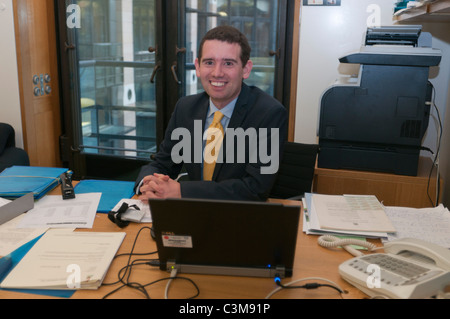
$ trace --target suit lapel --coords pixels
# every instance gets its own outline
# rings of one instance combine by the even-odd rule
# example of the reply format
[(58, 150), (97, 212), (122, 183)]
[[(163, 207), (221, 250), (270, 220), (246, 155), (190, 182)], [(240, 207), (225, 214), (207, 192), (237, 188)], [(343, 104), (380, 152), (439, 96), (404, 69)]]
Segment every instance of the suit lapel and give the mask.
[(241, 125), (247, 113), (248, 109), (248, 103), (250, 90), (248, 86), (244, 84), (242, 86), (241, 92), (237, 101), (231, 118), (229, 123), (228, 128), (236, 128), (241, 127)]

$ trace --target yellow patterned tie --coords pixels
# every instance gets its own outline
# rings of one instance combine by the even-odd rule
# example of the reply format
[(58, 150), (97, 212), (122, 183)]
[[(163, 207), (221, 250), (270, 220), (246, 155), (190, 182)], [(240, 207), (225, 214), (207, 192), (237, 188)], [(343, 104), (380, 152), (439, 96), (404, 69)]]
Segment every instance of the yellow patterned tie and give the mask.
[(203, 180), (211, 181), (217, 159), (223, 139), (224, 133), (223, 127), (220, 122), (224, 115), (220, 112), (216, 110), (213, 120), (211, 124), (207, 130), (207, 140), (204, 152), (203, 175)]

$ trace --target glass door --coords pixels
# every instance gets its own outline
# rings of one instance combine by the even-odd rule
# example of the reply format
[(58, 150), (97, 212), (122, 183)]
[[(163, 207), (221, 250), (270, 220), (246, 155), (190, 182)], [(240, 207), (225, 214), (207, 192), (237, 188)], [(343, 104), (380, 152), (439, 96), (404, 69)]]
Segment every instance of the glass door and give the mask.
[(157, 57), (157, 8), (155, 0), (81, 0), (77, 1), (66, 1), (65, 9), (72, 15), (67, 16), (67, 39), (65, 47), (70, 67), (70, 106), (65, 113), (72, 119), (73, 143), (71, 150), (78, 163), (75, 173), (81, 172), (82, 177), (106, 175), (112, 168), (116, 173), (122, 170), (136, 171), (157, 149), (157, 116), (158, 118), (156, 78), (158, 68)]

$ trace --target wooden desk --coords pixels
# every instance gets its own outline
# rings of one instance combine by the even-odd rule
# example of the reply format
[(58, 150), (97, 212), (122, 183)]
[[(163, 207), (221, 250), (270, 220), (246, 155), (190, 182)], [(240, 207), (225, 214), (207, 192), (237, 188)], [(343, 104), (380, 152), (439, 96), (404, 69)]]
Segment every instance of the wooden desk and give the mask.
[[(338, 265), (352, 256), (341, 250), (332, 250), (321, 247), (317, 244), (317, 236), (307, 236), (302, 231), (302, 225), (300, 224), (298, 235), (293, 275), (291, 278), (282, 279), (284, 283), (307, 277), (322, 277), (337, 283), (341, 288), (348, 291), (342, 298), (351, 299), (368, 297), (366, 295), (341, 279), (338, 273)], [(197, 299), (264, 299), (273, 289), (277, 288), (272, 278), (260, 278), (202, 275), (178, 274), (181, 276), (191, 278), (199, 288), (200, 293)], [(97, 214), (93, 229), (80, 231), (111, 232), (127, 232), (126, 237), (117, 254), (130, 253), (136, 236), (143, 226), (148, 228), (151, 224), (141, 224), (131, 223), (128, 227), (121, 229), (110, 221), (105, 214)], [(334, 289), (323, 287), (315, 290), (295, 289), (285, 289), (272, 296), (272, 299), (312, 299), (316, 298), (335, 299), (340, 299), (341, 295)], [(169, 273), (147, 265), (134, 266), (129, 280), (143, 284), (149, 283), (155, 280), (169, 277)], [(174, 280), (171, 284), (168, 297), (183, 299), (193, 296), (196, 292), (192, 285), (184, 280)], [(112, 286), (104, 285), (97, 290), (79, 290), (73, 294), (72, 299), (100, 299), (121, 285), (116, 284)], [(145, 229), (141, 233), (136, 244), (135, 253), (144, 253), (156, 251), (156, 244), (151, 238), (149, 230)], [(113, 262), (103, 283), (109, 283), (117, 281), (119, 270), (127, 264), (128, 257), (118, 257)], [(148, 293), (152, 299), (163, 299), (167, 280), (147, 287)], [(126, 299), (137, 298), (144, 298), (143, 294), (134, 289), (125, 287), (110, 297)], [(0, 290), (0, 298), (49, 298), (44, 296), (4, 291)], [(133, 257), (131, 260), (157, 258), (157, 255)], [(290, 201), (294, 204), (299, 204), (299, 202)], [(374, 242), (380, 244), (379, 240)]]
[[(436, 194), (436, 171), (435, 169), (428, 184), (430, 170), (432, 165), (432, 160), (428, 157), (420, 157), (417, 176), (408, 176), (365, 171), (328, 169), (316, 167), (315, 172), (313, 186), (313, 192), (321, 194), (336, 195), (351, 194), (370, 195), (374, 195), (387, 206), (399, 206), (420, 208), (433, 206), (427, 194), (427, 188), (430, 198), (435, 201)], [(441, 196), (443, 187), (443, 181), (441, 178)]]

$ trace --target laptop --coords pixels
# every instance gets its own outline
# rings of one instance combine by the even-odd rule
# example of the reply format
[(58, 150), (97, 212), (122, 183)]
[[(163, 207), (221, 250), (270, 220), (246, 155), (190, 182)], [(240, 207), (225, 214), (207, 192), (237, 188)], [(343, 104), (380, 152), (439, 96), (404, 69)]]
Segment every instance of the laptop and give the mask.
[(292, 276), (300, 214), (300, 206), (288, 206), (276, 203), (237, 201), (186, 199), (150, 199), (149, 203), (153, 222), (154, 237), (157, 245), (161, 270), (170, 271), (175, 268), (178, 273), (188, 273), (262, 277), (278, 277), (283, 278)]

